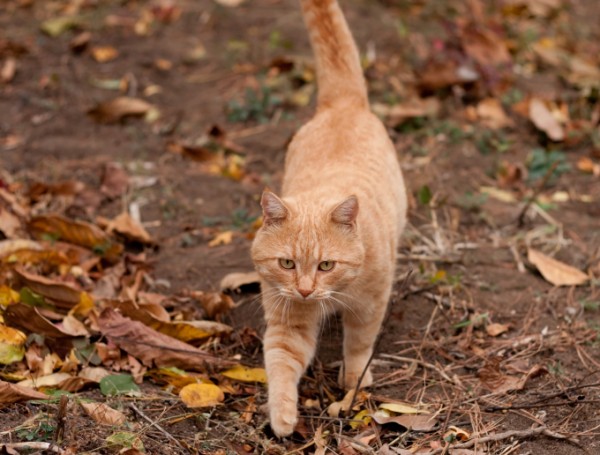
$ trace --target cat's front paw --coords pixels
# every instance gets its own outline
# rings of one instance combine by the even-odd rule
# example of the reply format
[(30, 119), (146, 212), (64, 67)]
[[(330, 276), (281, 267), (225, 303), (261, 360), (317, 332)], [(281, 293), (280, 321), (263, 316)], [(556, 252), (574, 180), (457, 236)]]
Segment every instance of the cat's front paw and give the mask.
[(270, 424), (272, 429), (276, 436), (280, 437), (285, 437), (291, 435), (298, 420), (296, 405), (283, 401), (270, 403), (269, 404)]
[[(341, 369), (338, 376), (338, 382), (341, 388), (348, 390), (356, 387), (361, 376), (363, 372), (361, 371), (351, 371), (345, 372)], [(369, 368), (365, 373), (362, 379), (360, 386), (361, 388), (370, 386), (373, 382), (373, 376)]]

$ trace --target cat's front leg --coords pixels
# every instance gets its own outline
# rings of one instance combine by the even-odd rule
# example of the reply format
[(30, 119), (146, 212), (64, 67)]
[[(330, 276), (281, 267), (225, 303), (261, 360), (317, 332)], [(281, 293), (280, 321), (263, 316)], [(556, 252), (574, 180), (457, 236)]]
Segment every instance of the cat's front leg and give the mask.
[(347, 390), (356, 387), (361, 376), (365, 372), (359, 387), (366, 387), (372, 384), (372, 375), (370, 368), (365, 371), (366, 366), (372, 353), (387, 307), (388, 294), (376, 301), (374, 306), (370, 308), (356, 308), (344, 311), (343, 317), (344, 329), (344, 363), (339, 375), (338, 380), (341, 387)]
[(319, 321), (316, 314), (296, 311), (292, 308), (286, 316), (286, 323), (279, 321), (276, 316), (267, 321), (267, 328), (264, 338), (264, 346), (265, 362), (268, 380), (268, 405), (271, 427), (276, 435), (280, 437), (288, 436), (292, 433), (297, 421), (298, 384), (301, 376), (310, 362), (315, 352)]

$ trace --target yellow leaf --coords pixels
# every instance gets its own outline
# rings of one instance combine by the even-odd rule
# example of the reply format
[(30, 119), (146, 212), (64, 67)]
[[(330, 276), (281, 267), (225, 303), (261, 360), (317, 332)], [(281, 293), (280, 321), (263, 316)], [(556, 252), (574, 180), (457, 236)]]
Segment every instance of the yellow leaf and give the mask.
[(94, 307), (94, 302), (91, 296), (86, 292), (81, 292), (78, 304), (73, 307), (69, 312), (69, 315), (78, 315), (83, 317), (87, 317), (88, 315)]
[(7, 306), (12, 303), (19, 303), (20, 299), (19, 293), (13, 290), (9, 287), (3, 284), (0, 288), (0, 305)]
[(251, 368), (240, 365), (236, 365), (236, 366), (221, 373), (224, 376), (233, 379), (245, 382), (252, 382), (267, 383), (267, 379), (266, 372), (264, 368)]
[(209, 247), (213, 247), (222, 245), (226, 245), (231, 243), (233, 238), (233, 232), (231, 231), (226, 231), (218, 234), (208, 243)]
[(369, 414), (371, 413), (368, 409), (364, 409), (355, 415), (350, 423), (351, 428), (356, 429), (364, 426), (369, 424), (371, 422), (372, 418)]
[(118, 50), (111, 46), (96, 46), (91, 49), (92, 56), (97, 62), (102, 63), (107, 62), (113, 60), (117, 58), (119, 54)]
[(206, 384), (190, 384), (182, 388), (179, 394), (180, 398), (188, 407), (193, 408), (209, 407), (217, 405), (224, 400), (224, 393), (219, 387), (213, 384)]
[(17, 362), (23, 359), (25, 352), (23, 345), (26, 339), (26, 335), (20, 331), (7, 326), (0, 324), (0, 363), (5, 365)]
[(411, 406), (405, 404), (397, 403), (382, 403), (379, 407), (386, 410), (399, 414), (409, 414), (430, 413), (425, 410), (420, 410)]

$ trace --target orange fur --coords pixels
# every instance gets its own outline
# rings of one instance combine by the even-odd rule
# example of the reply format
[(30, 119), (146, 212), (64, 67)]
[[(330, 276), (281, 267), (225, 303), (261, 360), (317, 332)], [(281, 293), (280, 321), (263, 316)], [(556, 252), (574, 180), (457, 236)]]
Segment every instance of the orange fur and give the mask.
[[(341, 311), (344, 325), (344, 366), (340, 372), (339, 383), (346, 388), (369, 385), (373, 380), (369, 370), (359, 386), (358, 380), (368, 361), (386, 309), (394, 279), (396, 247), (406, 219), (406, 197), (404, 184), (394, 147), (380, 121), (370, 112), (365, 83), (359, 60), (359, 55), (343, 15), (336, 0), (300, 0), (316, 59), (319, 90), (317, 112), (314, 118), (299, 130), (288, 148), (281, 199), (266, 190), (262, 198), (264, 225), (258, 232), (252, 247), (252, 257), (263, 285), (263, 303), (267, 328), (264, 338), (265, 363), (269, 382), (269, 410), (271, 426), (277, 436), (288, 436), (297, 422), (297, 384), (314, 354), (321, 322), (330, 312)], [(326, 268), (333, 264), (331, 270), (320, 270), (322, 262)]]

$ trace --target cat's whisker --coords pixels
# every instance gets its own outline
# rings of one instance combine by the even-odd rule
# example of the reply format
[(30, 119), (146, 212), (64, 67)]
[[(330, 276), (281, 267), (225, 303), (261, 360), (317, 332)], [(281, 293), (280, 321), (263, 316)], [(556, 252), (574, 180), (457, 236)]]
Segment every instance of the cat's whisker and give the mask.
[(364, 321), (359, 315), (352, 307), (351, 305), (344, 301), (330, 295), (327, 300), (330, 300), (336, 303), (343, 308), (343, 309), (348, 311), (362, 323), (364, 323)]

